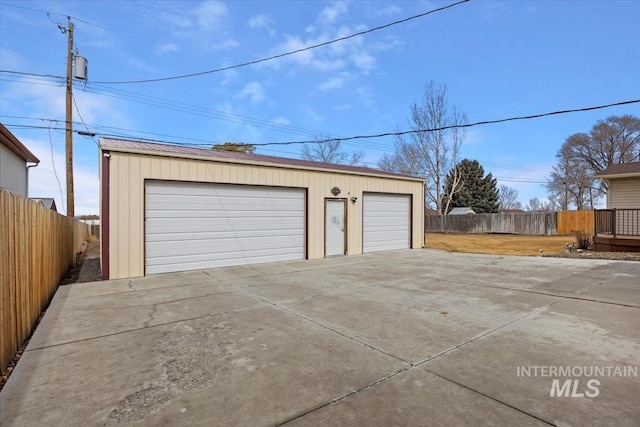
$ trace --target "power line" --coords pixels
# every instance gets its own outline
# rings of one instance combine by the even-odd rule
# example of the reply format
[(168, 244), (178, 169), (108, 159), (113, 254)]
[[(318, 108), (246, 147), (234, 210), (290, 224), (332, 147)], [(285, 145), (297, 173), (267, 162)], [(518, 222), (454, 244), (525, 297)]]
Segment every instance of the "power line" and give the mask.
[(419, 14), (359, 32), (346, 36), (302, 48), (292, 51), (234, 65), (215, 69), (192, 73), (174, 76), (158, 78), (124, 81), (95, 81), (92, 83), (111, 84), (124, 84), (145, 83), (174, 80), (187, 78), (226, 71), (273, 60), (307, 51), (332, 44), (360, 36), (413, 20), (424, 17), (431, 14), (445, 10), (470, 1), (471, 0), (461, 0), (457, 2)]
[(45, 77), (50, 78), (61, 79), (63, 80), (67, 78), (63, 76), (45, 74), (31, 73), (18, 71), (8, 70), (0, 70), (0, 73), (2, 73), (20, 75), (28, 76)]
[[(49, 125), (48, 134), (50, 143), (50, 147), (51, 157), (54, 174), (58, 184), (60, 192), (61, 198), (61, 203), (64, 199), (63, 193), (60, 182), (55, 165), (54, 155), (53, 144), (51, 136), (51, 128)], [(65, 210), (65, 215), (66, 213), (66, 208)], [(64, 209), (64, 206), (61, 207)]]
[[(87, 125), (84, 120), (80, 112), (74, 95), (72, 93), (72, 100), (76, 111), (82, 123), (85, 127), (87, 131), (88, 134), (92, 133)], [(95, 139), (93, 135), (86, 135), (90, 136), (91, 140), (95, 143), (95, 145), (99, 147), (99, 144)], [(78, 133), (78, 131), (75, 132)]]
[(519, 116), (501, 119), (481, 121), (477, 122), (458, 125), (452, 125), (433, 128), (412, 130), (396, 132), (389, 132), (377, 134), (350, 136), (352, 137), (334, 138), (319, 140), (293, 141), (269, 143), (260, 143), (252, 144), (257, 146), (276, 145), (288, 145), (299, 144), (318, 143), (338, 141), (345, 141), (386, 137), (391, 136), (399, 136), (418, 133), (439, 131), (458, 128), (468, 128), (483, 125), (540, 118), (549, 116), (580, 112), (590, 111), (618, 106), (640, 103), (640, 99), (636, 100), (632, 100), (603, 105), (573, 109), (563, 110), (524, 116)]
[[(425, 132), (433, 132), (457, 128), (467, 128), (490, 124), (494, 124), (515, 121), (528, 120), (545, 117), (580, 112), (584, 112), (631, 104), (640, 103), (640, 99), (619, 102), (602, 105), (571, 109), (554, 111), (545, 113), (491, 120), (480, 121), (471, 123), (433, 128), (391, 132), (376, 134), (324, 139), (279, 142), (267, 143), (257, 143), (243, 142), (246, 144), (253, 145), (257, 147), (279, 145), (310, 144), (315, 144), (336, 141), (344, 141), (359, 140), (392, 136), (399, 136), (410, 134)], [(208, 142), (197, 144), (186, 144), (181, 142), (144, 138), (134, 138), (143, 141), (188, 146), (208, 146), (216, 142)], [(4, 126), (31, 129), (48, 129), (51, 127), (16, 124), (6, 124)], [(132, 138), (131, 136), (114, 134), (98, 133), (99, 136), (121, 138)], [(52, 119), (33, 118), (1, 115), (7, 117), (56, 121)], [(94, 127), (111, 128), (107, 126), (96, 126)], [(55, 129), (64, 130), (64, 128), (50, 128)], [(146, 133), (148, 132), (134, 131), (140, 133)]]
[(55, 24), (59, 24), (51, 20), (50, 14), (51, 15), (74, 19), (72, 20), (76, 21), (81, 22), (100, 29), (128, 38), (144, 43), (148, 43), (148, 42), (120, 32), (113, 30), (70, 15), (47, 11), (45, 10), (22, 6), (1, 2), (0, 5), (21, 9), (37, 12), (46, 14), (50, 21)]

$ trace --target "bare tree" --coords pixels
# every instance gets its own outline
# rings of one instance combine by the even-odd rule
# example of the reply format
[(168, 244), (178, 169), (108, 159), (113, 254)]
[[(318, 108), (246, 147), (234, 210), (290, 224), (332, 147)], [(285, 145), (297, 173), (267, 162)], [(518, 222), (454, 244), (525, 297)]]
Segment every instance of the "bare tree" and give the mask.
[(316, 161), (325, 163), (340, 164), (356, 165), (360, 164), (364, 156), (364, 152), (360, 151), (354, 151), (350, 153), (341, 150), (341, 141), (332, 140), (327, 138), (318, 137), (315, 138), (317, 142), (310, 145), (303, 146), (301, 153), (301, 157), (305, 160)]
[[(560, 161), (571, 160), (579, 161), (588, 172), (592, 175), (600, 172), (609, 166), (615, 164), (640, 161), (640, 118), (632, 115), (624, 115), (622, 116), (611, 116), (596, 123), (588, 134), (580, 133), (569, 136), (562, 146), (558, 155)], [(606, 191), (606, 180), (601, 183)]]
[(525, 209), (525, 210), (533, 212), (539, 212), (550, 211), (554, 208), (551, 202), (545, 203), (546, 202), (540, 200), (536, 197), (530, 199)]
[(640, 161), (640, 118), (631, 115), (611, 116), (603, 120), (598, 121), (591, 129), (589, 133), (577, 133), (568, 137), (556, 154), (557, 162), (553, 169), (546, 185), (550, 198), (556, 200), (564, 210), (574, 207), (579, 210), (592, 209), (597, 201), (603, 196), (607, 188), (607, 180), (597, 180), (592, 177), (612, 164)]
[(447, 213), (444, 207), (448, 206), (454, 193), (460, 190), (463, 184), (458, 178), (457, 185), (452, 186), (447, 194), (444, 187), (445, 175), (457, 164), (461, 146), (466, 136), (466, 130), (455, 126), (467, 123), (466, 115), (455, 106), (449, 106), (448, 94), (446, 85), (435, 84), (432, 80), (425, 87), (422, 103), (411, 105), (411, 118), (409, 122), (410, 129), (418, 132), (411, 133), (407, 137), (398, 136), (395, 141), (395, 152), (391, 155), (385, 154), (378, 164), (381, 169), (425, 177), (426, 179), (425, 197), (427, 205), (434, 207), (439, 214)]
[(500, 185), (499, 190), (499, 204), (501, 209), (522, 209), (522, 204), (518, 200), (518, 192), (516, 189), (509, 187), (505, 185)]

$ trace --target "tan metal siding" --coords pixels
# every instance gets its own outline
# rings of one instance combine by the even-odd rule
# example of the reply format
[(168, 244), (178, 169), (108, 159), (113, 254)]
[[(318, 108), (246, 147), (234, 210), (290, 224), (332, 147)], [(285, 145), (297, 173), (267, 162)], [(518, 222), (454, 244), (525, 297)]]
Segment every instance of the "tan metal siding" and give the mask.
[(640, 208), (640, 177), (628, 178), (610, 179), (607, 198), (607, 207), (611, 209), (635, 209)]
[(4, 188), (14, 193), (27, 198), (28, 192), (28, 170), (25, 161), (2, 144), (0, 144), (0, 188)]
[(412, 248), (423, 247), (423, 183), (416, 180), (376, 177), (309, 170), (289, 169), (280, 165), (272, 167), (263, 165), (235, 164), (111, 151), (110, 166), (110, 219), (109, 230), (110, 252), (109, 273), (111, 279), (144, 276), (144, 179), (191, 181), (306, 188), (308, 197), (307, 213), (308, 217), (307, 246), (309, 260), (324, 257), (324, 198), (334, 198), (330, 191), (335, 185), (341, 189), (340, 197), (357, 197), (357, 203), (347, 202), (348, 243), (347, 255), (361, 254), (362, 248), (362, 213), (363, 191), (408, 194), (412, 195)]

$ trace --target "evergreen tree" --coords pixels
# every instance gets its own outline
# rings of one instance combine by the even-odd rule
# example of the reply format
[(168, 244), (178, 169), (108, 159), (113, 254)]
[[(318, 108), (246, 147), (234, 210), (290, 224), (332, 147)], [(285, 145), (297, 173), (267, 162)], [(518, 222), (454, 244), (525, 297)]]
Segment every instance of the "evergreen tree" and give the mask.
[(446, 194), (451, 194), (451, 188), (453, 184), (456, 170), (458, 175), (461, 179), (461, 183), (462, 187), (452, 195), (449, 210), (456, 207), (470, 207), (477, 213), (497, 213), (499, 210), (499, 195), (497, 187), (497, 181), (493, 178), (491, 173), (484, 177), (484, 170), (478, 161), (465, 159), (458, 163), (447, 175), (445, 184)]

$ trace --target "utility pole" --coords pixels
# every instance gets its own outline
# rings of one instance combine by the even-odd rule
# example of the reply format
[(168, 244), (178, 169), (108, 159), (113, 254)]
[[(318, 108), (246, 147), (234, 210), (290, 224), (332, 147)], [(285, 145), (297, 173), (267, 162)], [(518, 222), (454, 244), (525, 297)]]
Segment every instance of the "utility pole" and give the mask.
[(68, 16), (68, 48), (66, 86), (66, 173), (67, 195), (67, 216), (74, 217), (74, 193), (73, 170), (73, 144), (72, 113), (73, 93), (72, 95), (73, 77), (73, 39), (74, 25)]

